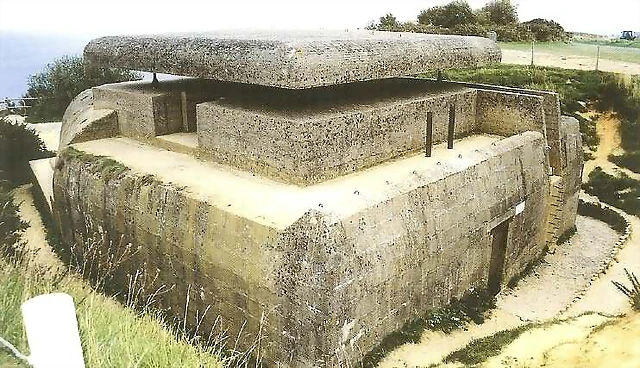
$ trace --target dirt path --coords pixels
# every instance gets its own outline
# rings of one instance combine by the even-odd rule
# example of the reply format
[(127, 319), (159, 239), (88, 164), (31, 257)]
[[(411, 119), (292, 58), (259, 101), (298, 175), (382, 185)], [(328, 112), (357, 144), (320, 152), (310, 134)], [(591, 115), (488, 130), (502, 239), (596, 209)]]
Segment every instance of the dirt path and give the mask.
[(467, 331), (457, 331), (447, 335), (440, 332), (426, 331), (419, 344), (406, 344), (390, 354), (379, 367), (425, 366), (438, 363), (448, 354), (463, 347), (472, 340), (492, 335), (500, 331), (516, 327), (531, 321), (535, 322), (548, 320), (560, 314), (568, 307), (589, 287), (591, 278), (603, 269), (618, 239), (618, 234), (607, 225), (597, 220), (580, 216), (577, 221), (578, 233), (553, 254), (548, 254), (541, 265), (530, 275), (522, 279), (515, 289), (502, 292), (498, 297), (497, 306), (490, 319), (481, 325), (471, 325)]
[[(546, 66), (570, 69), (587, 70), (595, 70), (595, 57), (591, 57), (571, 55), (563, 56), (540, 52), (535, 52), (534, 59), (534, 64), (540, 66)], [(626, 74), (640, 74), (640, 63), (633, 63), (603, 59), (599, 60), (598, 70)], [(508, 64), (531, 65), (531, 52), (527, 51), (502, 49), (502, 63)]]
[(63, 265), (51, 248), (47, 240), (45, 231), (40, 214), (34, 204), (31, 192), (31, 183), (14, 189), (14, 201), (19, 207), (19, 213), (22, 220), (29, 223), (29, 227), (23, 232), (22, 236), (26, 249), (34, 254), (34, 261), (39, 265), (50, 269), (53, 274), (63, 269)]
[[(640, 174), (635, 173), (627, 169), (618, 167), (617, 165), (608, 160), (608, 156), (612, 154), (620, 154), (624, 152), (620, 147), (621, 143), (620, 132), (620, 120), (611, 113), (603, 113), (597, 120), (596, 125), (596, 132), (600, 140), (597, 150), (593, 153), (594, 159), (585, 162), (583, 173), (583, 181), (588, 180), (588, 176), (595, 167), (599, 166), (605, 171), (611, 174), (622, 172), (635, 179), (640, 180)], [(590, 113), (585, 115), (588, 117), (593, 116), (594, 113)]]
[(565, 368), (636, 367), (640, 366), (640, 351), (637, 347), (640, 342), (640, 314), (634, 313), (626, 317), (618, 319), (595, 314), (583, 315), (567, 321), (530, 330), (524, 333), (515, 341), (507, 346), (500, 355), (489, 359), (480, 366), (493, 368), (504, 367), (550, 367)]

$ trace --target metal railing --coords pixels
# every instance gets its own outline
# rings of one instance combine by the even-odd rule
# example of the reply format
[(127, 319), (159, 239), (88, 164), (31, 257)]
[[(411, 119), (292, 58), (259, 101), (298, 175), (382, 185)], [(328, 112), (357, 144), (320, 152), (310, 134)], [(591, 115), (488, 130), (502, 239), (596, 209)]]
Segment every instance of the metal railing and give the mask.
[(26, 115), (27, 109), (31, 107), (27, 102), (32, 101), (39, 100), (39, 98), (32, 97), (14, 98), (8, 98), (0, 100), (0, 116), (4, 116), (12, 114)]

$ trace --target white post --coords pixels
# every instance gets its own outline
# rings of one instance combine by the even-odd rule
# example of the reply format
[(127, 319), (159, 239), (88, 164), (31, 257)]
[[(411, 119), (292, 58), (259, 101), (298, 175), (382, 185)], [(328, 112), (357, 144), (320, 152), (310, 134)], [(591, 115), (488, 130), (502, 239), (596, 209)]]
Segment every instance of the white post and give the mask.
[(55, 293), (37, 296), (23, 303), (22, 308), (23, 319), (30, 351), (29, 363), (35, 368), (84, 368), (84, 362), (83, 355), (74, 303), (70, 295), (62, 293)]

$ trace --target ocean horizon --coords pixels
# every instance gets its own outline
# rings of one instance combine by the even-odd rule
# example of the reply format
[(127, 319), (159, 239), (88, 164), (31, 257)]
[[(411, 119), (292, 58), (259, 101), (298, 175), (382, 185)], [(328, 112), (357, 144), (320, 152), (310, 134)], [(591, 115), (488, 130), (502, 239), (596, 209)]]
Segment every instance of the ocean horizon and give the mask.
[(42, 71), (47, 65), (55, 60), (67, 55), (81, 55), (85, 45), (95, 36), (85, 36), (79, 35), (75, 36), (10, 32), (0, 32), (0, 99), (21, 97), (27, 92), (27, 83), (30, 76)]

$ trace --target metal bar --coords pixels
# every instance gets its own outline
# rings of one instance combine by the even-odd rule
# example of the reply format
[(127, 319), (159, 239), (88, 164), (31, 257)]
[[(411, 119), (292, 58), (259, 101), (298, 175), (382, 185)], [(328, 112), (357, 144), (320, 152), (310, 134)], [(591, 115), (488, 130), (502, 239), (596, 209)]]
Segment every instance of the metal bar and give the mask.
[(425, 145), (425, 157), (431, 157), (432, 153), (433, 135), (433, 112), (427, 112), (427, 122), (425, 140), (426, 140)]
[(449, 115), (448, 136), (448, 149), (453, 149), (454, 142), (455, 120), (455, 104), (451, 103), (449, 107)]

